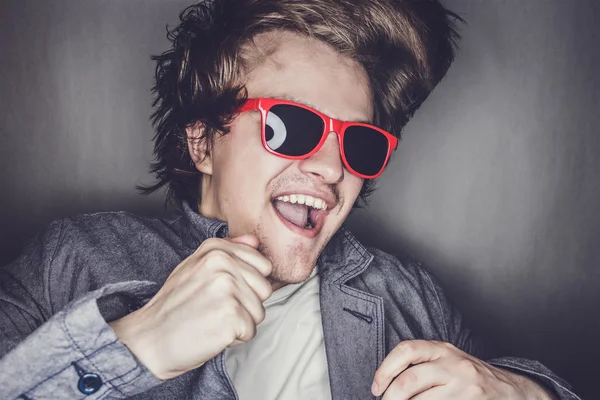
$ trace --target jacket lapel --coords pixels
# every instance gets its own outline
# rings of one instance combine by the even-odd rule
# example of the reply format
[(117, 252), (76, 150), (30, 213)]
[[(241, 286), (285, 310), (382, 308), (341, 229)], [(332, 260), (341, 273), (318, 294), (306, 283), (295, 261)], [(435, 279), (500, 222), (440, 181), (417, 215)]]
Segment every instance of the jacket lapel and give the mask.
[(333, 400), (362, 399), (372, 398), (371, 387), (374, 373), (383, 360), (385, 349), (383, 302), (381, 298), (349, 286), (345, 283), (356, 277), (367, 268), (373, 257), (349, 232), (342, 228), (331, 241), (327, 249), (319, 259), (321, 280), (320, 291), (321, 312), (331, 391)]

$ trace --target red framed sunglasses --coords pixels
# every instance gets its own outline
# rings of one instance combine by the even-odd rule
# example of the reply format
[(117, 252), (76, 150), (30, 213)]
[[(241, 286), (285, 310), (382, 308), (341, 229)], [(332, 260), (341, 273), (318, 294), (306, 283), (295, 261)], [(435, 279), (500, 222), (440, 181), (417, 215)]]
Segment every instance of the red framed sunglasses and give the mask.
[(345, 167), (353, 174), (366, 179), (373, 179), (380, 176), (388, 162), (392, 152), (397, 146), (398, 139), (391, 134), (372, 125), (356, 122), (347, 122), (334, 119), (305, 105), (289, 101), (269, 98), (250, 99), (240, 108), (240, 112), (244, 112), (258, 110), (261, 114), (261, 130), (262, 144), (267, 151), (273, 154), (288, 159), (297, 160), (309, 158), (321, 148), (330, 132), (336, 132), (340, 146), (340, 153)]

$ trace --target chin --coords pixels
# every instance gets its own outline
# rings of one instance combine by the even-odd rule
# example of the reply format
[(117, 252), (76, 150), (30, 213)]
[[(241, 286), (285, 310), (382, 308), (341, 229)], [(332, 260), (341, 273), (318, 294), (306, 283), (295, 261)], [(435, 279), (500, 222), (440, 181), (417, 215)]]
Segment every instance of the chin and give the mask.
[(272, 219), (261, 219), (253, 231), (259, 240), (258, 251), (271, 261), (273, 268), (272, 273), (268, 278), (274, 288), (305, 281), (314, 270), (318, 257), (330, 238), (329, 230), (325, 228), (322, 220), (317, 231), (311, 238), (299, 233), (287, 226), (277, 217)]
[(288, 250), (282, 253), (273, 251), (272, 247), (262, 241), (258, 250), (271, 261), (273, 268), (271, 275), (267, 278), (274, 284), (278, 282), (280, 287), (289, 284), (304, 282), (311, 274), (315, 267), (317, 259), (317, 255), (309, 255), (304, 246), (298, 245), (289, 245), (283, 248)]
[(280, 288), (289, 284), (293, 284), (300, 283), (306, 281), (314, 269), (314, 266), (310, 268), (306, 268), (305, 270), (298, 270), (290, 271), (286, 270), (282, 271), (275, 266), (273, 272), (267, 279), (271, 284), (274, 290)]

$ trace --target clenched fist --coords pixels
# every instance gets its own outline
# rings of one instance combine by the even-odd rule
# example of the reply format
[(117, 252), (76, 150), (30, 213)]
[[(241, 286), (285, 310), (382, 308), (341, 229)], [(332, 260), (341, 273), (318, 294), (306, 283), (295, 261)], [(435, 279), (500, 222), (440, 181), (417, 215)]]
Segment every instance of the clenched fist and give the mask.
[(256, 326), (264, 320), (265, 312), (262, 304), (272, 293), (271, 285), (266, 278), (271, 272), (272, 266), (269, 260), (257, 251), (258, 239), (251, 235), (245, 235), (234, 238), (206, 240), (194, 253), (180, 263), (172, 272), (162, 287), (148, 303), (138, 310), (110, 324), (117, 336), (156, 377), (163, 380), (173, 378), (202, 365), (225, 349), (250, 340), (256, 334)]

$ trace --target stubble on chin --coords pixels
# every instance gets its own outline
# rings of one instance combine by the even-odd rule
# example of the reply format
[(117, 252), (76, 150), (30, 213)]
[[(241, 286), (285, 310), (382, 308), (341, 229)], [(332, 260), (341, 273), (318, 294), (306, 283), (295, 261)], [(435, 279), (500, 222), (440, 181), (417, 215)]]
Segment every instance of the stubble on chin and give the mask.
[(267, 278), (275, 290), (288, 284), (300, 283), (306, 280), (312, 272), (316, 264), (316, 256), (307, 254), (300, 244), (288, 246), (284, 249), (273, 249), (269, 244), (269, 238), (266, 234), (263, 226), (259, 223), (252, 233), (259, 239), (258, 251), (264, 256), (272, 262), (272, 272)]

